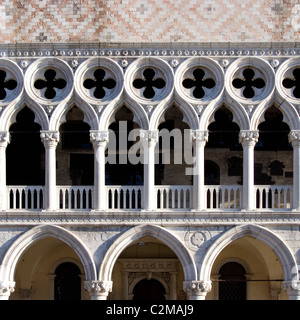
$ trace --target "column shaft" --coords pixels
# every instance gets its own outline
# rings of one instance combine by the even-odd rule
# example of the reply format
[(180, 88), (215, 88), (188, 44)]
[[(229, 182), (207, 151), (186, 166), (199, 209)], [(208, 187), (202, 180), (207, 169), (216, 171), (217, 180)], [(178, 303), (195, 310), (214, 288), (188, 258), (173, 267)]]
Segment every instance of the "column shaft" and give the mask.
[(290, 132), (289, 136), (289, 140), (291, 143), (293, 147), (293, 210), (298, 211), (300, 210), (300, 131), (294, 131), (294, 130)]
[(256, 142), (257, 144), (259, 134), (258, 131), (242, 130), (240, 133), (239, 140), (243, 147), (243, 201), (242, 208), (245, 210), (255, 210), (256, 206), (256, 201), (254, 183), (254, 149)]
[(6, 187), (6, 149), (8, 144), (10, 140), (10, 137), (8, 132), (0, 132), (0, 210), (4, 211), (7, 210), (7, 201), (8, 197)]
[(93, 209), (96, 210), (102, 210), (102, 211), (107, 209), (106, 193), (105, 184), (105, 151), (108, 141), (108, 131), (104, 131), (90, 130), (90, 139), (93, 144), (94, 150), (94, 200)]
[(140, 137), (143, 141), (144, 157), (144, 176), (143, 205), (143, 209), (152, 211), (156, 209), (156, 205), (155, 182), (155, 147), (158, 140), (158, 130), (140, 130)]
[(205, 180), (204, 165), (205, 165), (204, 152), (205, 145), (208, 140), (208, 131), (195, 130), (191, 131), (191, 132), (194, 143), (195, 162), (195, 166), (193, 174), (193, 210), (205, 210), (206, 208)]
[(56, 148), (59, 141), (59, 132), (55, 131), (41, 131), (41, 139), (44, 145), (45, 149), (45, 179), (44, 202), (44, 209), (53, 211), (57, 209), (57, 203), (56, 180)]

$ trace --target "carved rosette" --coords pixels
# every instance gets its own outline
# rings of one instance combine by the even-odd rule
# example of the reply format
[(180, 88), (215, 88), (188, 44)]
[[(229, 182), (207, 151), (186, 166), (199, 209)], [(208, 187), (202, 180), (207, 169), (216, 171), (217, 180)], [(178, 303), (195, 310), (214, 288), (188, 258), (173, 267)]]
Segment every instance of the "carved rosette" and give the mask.
[(93, 281), (85, 281), (84, 285), (85, 289), (89, 292), (92, 298), (92, 299), (99, 300), (105, 299), (112, 290), (113, 281), (99, 281), (95, 280)]
[(40, 136), (43, 143), (45, 147), (56, 147), (59, 141), (59, 132), (57, 131), (41, 131)]
[(300, 144), (300, 131), (298, 130), (292, 130), (289, 134), (289, 141), (292, 145), (294, 147), (298, 146), (299, 148)]
[(15, 291), (15, 282), (13, 281), (0, 281), (0, 300), (2, 296), (4, 299), (9, 297), (11, 293)]
[(189, 297), (196, 300), (195, 297), (198, 297), (198, 299), (204, 298), (208, 292), (210, 292), (212, 287), (211, 282), (212, 281), (199, 281), (193, 280), (191, 281), (184, 281), (183, 284), (183, 291), (187, 293)]
[(255, 146), (255, 145), (258, 141), (259, 135), (259, 131), (255, 130), (241, 130), (239, 136), (239, 141), (242, 145), (246, 145)]

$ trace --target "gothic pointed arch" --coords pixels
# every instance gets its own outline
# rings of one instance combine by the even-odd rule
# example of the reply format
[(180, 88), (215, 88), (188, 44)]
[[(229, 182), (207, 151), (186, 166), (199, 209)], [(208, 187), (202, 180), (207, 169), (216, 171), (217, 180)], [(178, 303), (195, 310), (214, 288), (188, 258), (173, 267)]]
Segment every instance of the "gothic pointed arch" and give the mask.
[(21, 99), (12, 103), (5, 107), (0, 117), (0, 131), (8, 131), (11, 125), (16, 122), (16, 116), (25, 106), (32, 110), (35, 116), (35, 122), (41, 126), (41, 130), (49, 130), (49, 120), (47, 114), (45, 110), (41, 105), (34, 101), (30, 99), (24, 94)]
[(72, 96), (74, 97), (66, 102), (68, 103), (62, 103), (57, 106), (54, 110), (50, 118), (50, 125), (49, 123), (50, 130), (56, 131), (60, 131), (59, 130), (60, 125), (66, 121), (65, 117), (69, 110), (75, 106), (75, 105), (83, 112), (84, 116), (84, 122), (88, 123), (93, 131), (98, 129), (98, 117), (96, 112), (94, 108), (86, 102), (81, 99), (81, 98), (74, 96)]
[(261, 122), (264, 121), (264, 115), (267, 109), (268, 109), (274, 105), (275, 106), (282, 112), (283, 116), (283, 122), (285, 122), (290, 128), (290, 130), (299, 130), (300, 128), (300, 124), (299, 115), (295, 107), (287, 100), (281, 101), (283, 100), (275, 99), (259, 105), (255, 110), (251, 119), (251, 130), (257, 130), (258, 127)]
[(119, 101), (111, 103), (104, 107), (99, 122), (99, 130), (107, 130), (110, 125), (114, 120), (114, 117), (117, 111), (124, 106), (132, 111), (132, 112), (134, 116), (134, 121), (138, 123), (141, 129), (146, 130), (150, 129), (149, 128), (149, 123), (148, 116), (144, 108), (137, 102), (133, 100), (128, 97), (128, 98), (124, 99), (120, 99)]
[(140, 225), (130, 229), (125, 232), (117, 239), (115, 241), (107, 251), (104, 257), (100, 266), (99, 275), (99, 279), (107, 280), (111, 279), (113, 267), (120, 253), (132, 243), (137, 240), (144, 236), (151, 236), (161, 241), (170, 248), (172, 249), (179, 259), (182, 265), (183, 271), (184, 269), (185, 280), (191, 280), (196, 279), (196, 267), (192, 257), (181, 241), (173, 234), (162, 227), (153, 225)]
[(27, 231), (21, 235), (14, 241), (5, 254), (0, 267), (0, 271), (1, 279), (6, 279), (13, 282), (15, 270), (20, 257), (25, 251), (28, 248), (37, 241), (46, 237), (53, 237), (60, 240), (64, 242), (72, 248), (77, 254), (82, 262), (87, 280), (93, 280), (97, 279), (96, 268), (91, 254), (89, 250), (81, 240), (76, 236), (69, 231), (60, 226), (50, 225), (38, 225)]
[(166, 111), (167, 110), (173, 105), (174, 105), (182, 112), (183, 116), (184, 116), (183, 121), (187, 123), (189, 127), (193, 130), (195, 130), (199, 129), (199, 119), (196, 111), (194, 107), (189, 103), (180, 99), (173, 99), (166, 103), (162, 103), (156, 106), (150, 118), (150, 122), (149, 127), (150, 125), (151, 130), (153, 130), (157, 129), (161, 122), (163, 122), (164, 118), (163, 117)]
[(206, 252), (202, 262), (199, 268), (199, 273), (200, 279), (205, 280), (210, 280), (210, 276), (213, 264), (217, 257), (222, 251), (224, 248), (234, 241), (245, 236), (252, 236), (266, 244), (276, 254), (281, 264), (283, 272), (284, 281), (291, 281), (294, 276), (292, 272), (297, 269), (297, 264), (294, 256), (292, 252), (285, 242), (277, 235), (273, 232), (261, 226), (254, 225), (250, 224), (240, 225), (232, 228), (219, 237), (209, 248)]
[(233, 116), (233, 122), (236, 122), (237, 124), (240, 128), (240, 130), (249, 130), (250, 126), (250, 121), (249, 116), (244, 107), (238, 102), (231, 99), (226, 98), (221, 100), (220, 100), (216, 103), (208, 105), (203, 112), (202, 117), (201, 115), (199, 127), (204, 130), (208, 130), (207, 129), (209, 125), (213, 120), (214, 115), (217, 110), (221, 107), (224, 106), (227, 108), (232, 112)]

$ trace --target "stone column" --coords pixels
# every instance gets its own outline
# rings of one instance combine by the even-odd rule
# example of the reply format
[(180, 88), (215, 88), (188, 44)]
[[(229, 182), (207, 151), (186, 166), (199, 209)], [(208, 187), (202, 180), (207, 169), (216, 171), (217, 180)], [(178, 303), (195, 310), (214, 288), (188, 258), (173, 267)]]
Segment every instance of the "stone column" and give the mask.
[(255, 210), (256, 206), (256, 199), (254, 185), (254, 148), (258, 140), (259, 132), (255, 130), (240, 130), (239, 140), (243, 147), (243, 201), (242, 208), (245, 210)]
[(183, 290), (187, 293), (189, 301), (190, 300), (205, 300), (205, 298), (208, 292), (210, 292), (212, 287), (211, 282), (212, 281), (202, 281), (192, 280), (190, 281), (184, 281), (183, 284)]
[(15, 282), (13, 281), (0, 281), (0, 300), (8, 300), (11, 293), (13, 293), (15, 290)]
[(170, 290), (169, 299), (172, 300), (177, 300), (176, 284), (176, 280), (177, 272), (170, 272), (170, 285), (169, 283)]
[(94, 151), (94, 205), (93, 209), (99, 211), (103, 211), (107, 209), (107, 201), (105, 185), (105, 151), (107, 144), (109, 140), (109, 131), (104, 131), (90, 130), (90, 139), (93, 145)]
[(112, 281), (99, 281), (96, 280), (92, 281), (85, 281), (84, 286), (85, 288), (89, 293), (91, 297), (91, 300), (106, 300), (108, 295), (112, 290)]
[(289, 298), (289, 300), (300, 300), (300, 281), (296, 281), (292, 280), (294, 281), (284, 281), (283, 284), (283, 289), (286, 291)]
[(122, 278), (122, 299), (124, 300), (128, 300), (128, 271), (123, 271), (121, 272)]
[(57, 210), (57, 203), (56, 180), (56, 148), (59, 141), (59, 131), (41, 131), (40, 136), (45, 148), (45, 179), (44, 202), (44, 209), (47, 210), (53, 211)]
[(144, 155), (144, 179), (143, 202), (143, 209), (151, 211), (156, 210), (156, 206), (157, 200), (156, 202), (155, 183), (155, 147), (158, 140), (158, 130), (140, 130), (140, 137), (142, 141), (143, 145)]
[(206, 209), (205, 180), (204, 166), (205, 162), (204, 155), (204, 150), (206, 143), (208, 140), (208, 131), (196, 130), (192, 130), (191, 133), (193, 141), (195, 158), (195, 166), (193, 174), (193, 209), (197, 211)]
[(7, 202), (8, 196), (6, 188), (6, 150), (7, 146), (10, 141), (10, 137), (9, 132), (4, 131), (6, 132), (0, 132), (0, 210), (3, 211), (7, 210)]
[(296, 211), (300, 211), (300, 131), (292, 130), (289, 135), (289, 140), (293, 147), (293, 196), (293, 200), (292, 209)]

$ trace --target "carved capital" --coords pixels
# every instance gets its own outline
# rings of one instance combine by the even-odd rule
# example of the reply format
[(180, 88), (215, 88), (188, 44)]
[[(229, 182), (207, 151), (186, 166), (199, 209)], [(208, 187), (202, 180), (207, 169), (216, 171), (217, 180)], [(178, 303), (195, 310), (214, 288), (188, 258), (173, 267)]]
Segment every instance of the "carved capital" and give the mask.
[(158, 140), (158, 130), (140, 130), (140, 137), (144, 144), (149, 147), (151, 146), (155, 146)]
[(51, 146), (56, 147), (59, 141), (59, 132), (57, 131), (41, 131), (40, 136), (42, 141), (45, 146)]
[(105, 147), (109, 140), (109, 131), (90, 130), (90, 140), (93, 144), (95, 146), (99, 146), (101, 145)]
[(191, 130), (191, 136), (192, 140), (198, 143), (205, 145), (207, 143), (209, 134), (209, 131), (205, 130)]
[(7, 147), (7, 146), (10, 141), (10, 136), (9, 132), (5, 131), (1, 131), (0, 134), (0, 146), (3, 147)]
[(94, 280), (92, 281), (85, 281), (84, 284), (85, 289), (89, 292), (92, 298), (97, 299), (105, 299), (112, 290), (112, 286), (113, 282), (111, 281), (100, 281)]
[(206, 296), (207, 293), (211, 291), (212, 286), (211, 285), (211, 281), (199, 281), (193, 280), (191, 281), (184, 281), (183, 284), (183, 289), (188, 295), (189, 296)]
[(300, 281), (298, 280), (293, 280), (291, 281), (285, 281), (282, 283), (283, 291), (284, 289), (287, 293), (289, 297), (289, 299), (298, 299), (299, 296), (300, 298)]
[(298, 130), (292, 130), (289, 134), (289, 142), (294, 146), (292, 147), (299, 146), (300, 146), (300, 131)]
[(255, 130), (241, 130), (239, 136), (239, 142), (243, 145), (247, 144), (248, 145), (254, 146), (258, 141), (259, 135), (259, 131)]
[(9, 297), (11, 293), (15, 291), (15, 282), (13, 281), (0, 281), (0, 297), (3, 296)]

